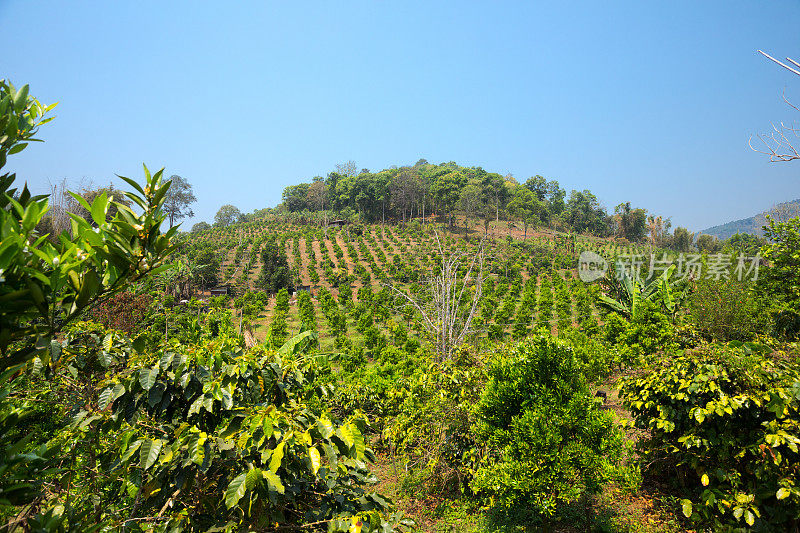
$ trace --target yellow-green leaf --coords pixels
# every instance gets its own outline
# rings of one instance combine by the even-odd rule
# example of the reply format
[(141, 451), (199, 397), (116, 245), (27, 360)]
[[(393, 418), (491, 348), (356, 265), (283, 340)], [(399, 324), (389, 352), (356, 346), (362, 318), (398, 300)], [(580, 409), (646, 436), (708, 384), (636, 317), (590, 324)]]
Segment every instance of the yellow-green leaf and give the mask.
[(269, 470), (274, 473), (280, 468), (284, 453), (284, 448), (285, 442), (281, 442), (273, 451), (270, 459)]
[(693, 510), (692, 502), (688, 499), (684, 499), (683, 501), (682, 499), (682, 511), (685, 517), (691, 517)]
[(263, 473), (264, 477), (267, 481), (270, 488), (280, 493), (280, 494), (284, 494), (285, 489), (279, 477), (274, 472), (268, 471)]
[(263, 478), (263, 473), (261, 469), (257, 468), (253, 468), (247, 472), (246, 479), (246, 489), (251, 490), (258, 485)]
[(311, 463), (313, 472), (316, 475), (321, 465), (321, 460), (319, 451), (313, 447), (308, 448), (308, 453)]

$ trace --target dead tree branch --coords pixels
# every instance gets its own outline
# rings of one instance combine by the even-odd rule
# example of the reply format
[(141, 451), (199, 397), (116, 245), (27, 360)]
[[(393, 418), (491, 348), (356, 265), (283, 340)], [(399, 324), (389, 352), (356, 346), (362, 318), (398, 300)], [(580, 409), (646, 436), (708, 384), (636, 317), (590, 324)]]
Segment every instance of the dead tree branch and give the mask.
[[(772, 123), (772, 132), (768, 134), (762, 134), (756, 135), (760, 142), (756, 148), (753, 144), (753, 136), (749, 139), (748, 144), (753, 151), (770, 156), (770, 162), (786, 162), (800, 159), (800, 153), (796, 139), (800, 139), (800, 129), (780, 121), (779, 125)], [(800, 71), (780, 61), (759, 49), (758, 52), (777, 64), (800, 77)], [(788, 100), (784, 90), (781, 96), (784, 102), (796, 111), (800, 111), (798, 107)], [(785, 60), (793, 65), (800, 68), (800, 63), (788, 57)]]
[(472, 324), (482, 292), (484, 277), (484, 239), (480, 243), (477, 251), (471, 258), (465, 273), (461, 275), (462, 266), (467, 265), (467, 253), (457, 250), (445, 250), (436, 231), (435, 235), (441, 266), (430, 273), (425, 284), (426, 290), (421, 294), (413, 295), (394, 286), (389, 286), (393, 291), (403, 296), (421, 316), (426, 329), (434, 340), (437, 352), (442, 360), (451, 358), (454, 349), (464, 343), (471, 330)]

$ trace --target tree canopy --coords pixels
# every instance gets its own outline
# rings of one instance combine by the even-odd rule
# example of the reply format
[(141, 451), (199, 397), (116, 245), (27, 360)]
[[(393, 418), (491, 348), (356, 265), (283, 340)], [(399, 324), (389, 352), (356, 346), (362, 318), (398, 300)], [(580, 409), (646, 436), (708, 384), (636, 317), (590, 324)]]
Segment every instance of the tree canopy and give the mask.
[(171, 228), (177, 222), (185, 218), (195, 216), (192, 210), (189, 206), (197, 201), (192, 189), (191, 184), (184, 178), (178, 175), (173, 175), (170, 177), (171, 185), (166, 195), (163, 208), (168, 217)]
[(221, 206), (215, 216), (215, 220), (214, 225), (224, 227), (239, 222), (243, 217), (241, 211), (233, 205), (228, 204)]

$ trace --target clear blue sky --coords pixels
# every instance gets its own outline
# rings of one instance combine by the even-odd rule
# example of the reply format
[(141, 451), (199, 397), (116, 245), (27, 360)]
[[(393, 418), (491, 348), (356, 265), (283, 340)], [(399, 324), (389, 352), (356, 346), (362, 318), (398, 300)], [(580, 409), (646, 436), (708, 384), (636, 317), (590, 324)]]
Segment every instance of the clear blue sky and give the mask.
[(186, 177), (195, 187), (197, 220), (211, 221), (220, 204), (231, 203), (246, 211), (278, 204), (283, 187), (331, 171), (337, 163), (351, 159), (361, 168), (376, 170), (425, 158), (432, 162), (454, 161), (512, 175), (523, 181), (535, 173), (560, 181), (565, 190), (591, 188), (609, 210), (626, 200), (695, 230), (753, 214), (778, 202), (800, 197), (800, 163), (772, 163), (746, 146), (749, 136), (769, 130), (770, 122), (800, 117), (780, 100), (781, 91), (800, 103), (800, 79), (755, 53), (760, 48), (782, 57), (800, 58), (800, 2), (787, 2), (329, 2), (228, 2), (35, 2), (0, 0), (0, 75), (19, 85), (29, 82), (32, 93), (45, 102), (58, 101), (57, 118), (39, 132), (46, 141), (11, 159), (8, 166), (40, 192), (49, 180), (85, 178), (104, 185), (116, 174), (142, 178), (141, 163)]

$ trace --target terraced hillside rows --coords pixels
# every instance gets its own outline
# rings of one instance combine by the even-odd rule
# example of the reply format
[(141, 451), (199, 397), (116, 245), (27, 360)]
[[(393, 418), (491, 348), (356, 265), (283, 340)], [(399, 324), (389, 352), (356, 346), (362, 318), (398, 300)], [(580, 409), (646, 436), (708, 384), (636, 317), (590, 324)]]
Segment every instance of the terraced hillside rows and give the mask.
[[(295, 287), (308, 290), (288, 293), (282, 299), (273, 293), (248, 321), (256, 339), (263, 339), (269, 331), (282, 338), (305, 326), (317, 330), (323, 346), (333, 348), (352, 343), (371, 349), (390, 343), (420, 342), (423, 338), (423, 324), (400, 292), (416, 293), (420, 291), (428, 273), (437, 268), (439, 239), (442, 246), (475, 258), (482, 243), (482, 234), (465, 237), (457, 230), (423, 228), (419, 225), (397, 226), (383, 225), (347, 226), (340, 228), (290, 224), (278, 218), (208, 230), (194, 236), (196, 244), (211, 245), (224, 259), (220, 279), (229, 284), (233, 294), (240, 297), (258, 291), (257, 281), (261, 265), (261, 252), (266, 238), (275, 238), (287, 257)], [(579, 236), (555, 235), (521, 239), (489, 237), (483, 244), (485, 251), (484, 281), (472, 334), (478, 339), (501, 339), (508, 334), (522, 339), (537, 327), (557, 333), (573, 326), (592, 332), (598, 329), (599, 314), (592, 302), (596, 301), (597, 286), (580, 282), (577, 275), (577, 258), (580, 251), (591, 250), (605, 257), (646, 252), (642, 247)]]

